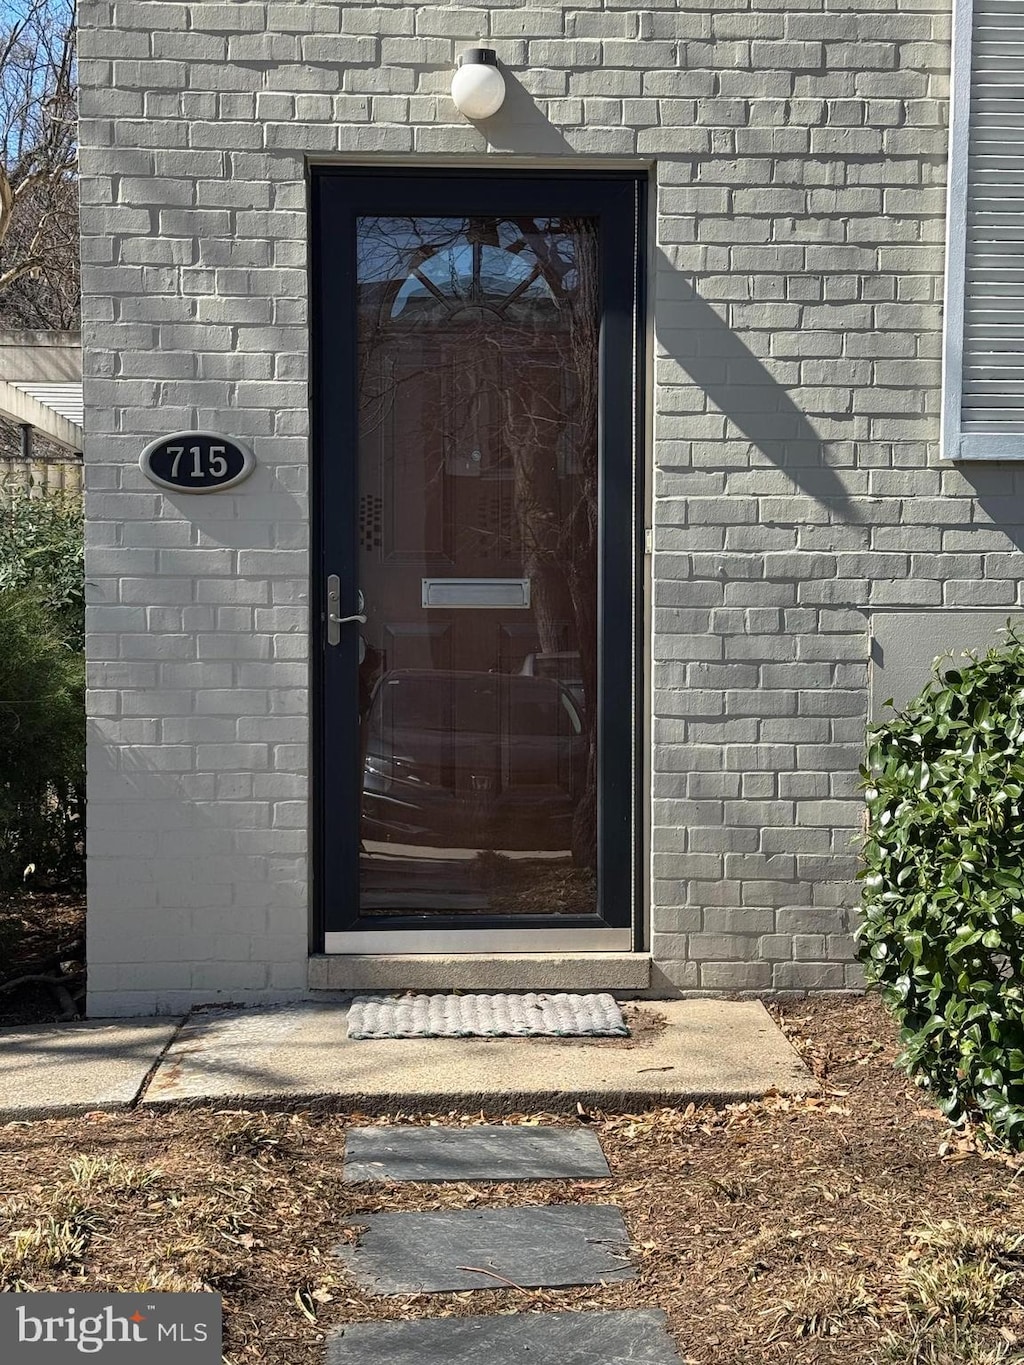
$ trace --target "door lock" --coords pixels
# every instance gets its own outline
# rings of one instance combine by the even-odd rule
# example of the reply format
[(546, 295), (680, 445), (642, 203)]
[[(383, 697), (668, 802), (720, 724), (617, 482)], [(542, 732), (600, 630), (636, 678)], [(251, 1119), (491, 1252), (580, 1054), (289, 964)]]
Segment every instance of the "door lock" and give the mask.
[(356, 613), (345, 616), (338, 616), (337, 611), (340, 600), (340, 578), (336, 575), (329, 575), (327, 582), (327, 642), (330, 646), (339, 644), (341, 636), (340, 627), (344, 624), (353, 622), (366, 623), (367, 617), (362, 609), (364, 604), (362, 592), (358, 592), (358, 603), (360, 610)]

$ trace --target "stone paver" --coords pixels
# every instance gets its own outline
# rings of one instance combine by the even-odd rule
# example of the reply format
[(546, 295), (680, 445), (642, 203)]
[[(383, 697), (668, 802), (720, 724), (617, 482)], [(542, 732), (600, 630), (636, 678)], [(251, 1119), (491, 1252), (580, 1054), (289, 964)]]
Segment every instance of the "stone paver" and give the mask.
[(665, 1316), (659, 1309), (552, 1313), (518, 1313), (510, 1315), (360, 1323), (338, 1329), (328, 1335), (326, 1365), (519, 1365), (526, 1360), (545, 1365), (679, 1365), (680, 1358), (667, 1331)]
[(94, 1020), (65, 1024), (44, 1024), (0, 1029), (0, 1121), (75, 1114), (94, 1109), (122, 1108), (137, 1098), (146, 1077), (173, 1036), (181, 1021), (177, 1019), (154, 1018), (125, 1021)]
[(615, 1107), (708, 1100), (728, 1102), (759, 1097), (772, 1088), (782, 1093), (816, 1093), (820, 1088), (759, 1001), (699, 1000), (644, 1002), (643, 1008), (664, 1025), (658, 1032), (635, 1039), (486, 1039), (348, 1040), (345, 1005), (327, 1002), (276, 1009), (213, 1012), (190, 1017), (162, 1062), (143, 1102), (242, 1100), (248, 1102), (330, 1097), (334, 1104), (370, 1112), (389, 1112), (406, 1105), (428, 1108), (477, 1110), (485, 1104), (494, 1111), (539, 1108), (575, 1110), (577, 1101)]
[(609, 1176), (609, 1168), (595, 1133), (547, 1127), (481, 1125), (469, 1128), (394, 1126), (351, 1129), (347, 1134), (343, 1178), (348, 1183), (383, 1181), (503, 1181), (557, 1179), (599, 1179)]
[(628, 1261), (629, 1237), (617, 1208), (598, 1205), (551, 1206), (356, 1215), (351, 1222), (361, 1230), (358, 1245), (342, 1244), (334, 1250), (360, 1286), (374, 1294), (428, 1293), (508, 1287), (561, 1287), (633, 1280), (636, 1271)]

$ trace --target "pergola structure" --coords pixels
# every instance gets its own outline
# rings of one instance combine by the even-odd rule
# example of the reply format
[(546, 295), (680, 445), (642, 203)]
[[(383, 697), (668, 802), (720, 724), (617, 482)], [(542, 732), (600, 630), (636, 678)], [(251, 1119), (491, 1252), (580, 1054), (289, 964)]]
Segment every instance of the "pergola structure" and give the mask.
[(22, 433), (22, 455), (31, 458), (33, 431), (79, 455), (83, 446), (82, 413), (82, 368), (81, 335), (78, 331), (35, 330), (31, 331), (0, 331), (0, 415), (19, 425)]

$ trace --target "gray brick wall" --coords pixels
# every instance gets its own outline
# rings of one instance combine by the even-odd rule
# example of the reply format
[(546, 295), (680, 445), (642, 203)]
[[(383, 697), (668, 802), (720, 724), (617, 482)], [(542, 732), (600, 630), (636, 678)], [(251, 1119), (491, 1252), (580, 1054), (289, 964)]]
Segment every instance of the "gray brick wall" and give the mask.
[[(573, 167), (612, 157), (652, 166), (657, 241), (650, 260), (654, 342), (651, 912), (657, 988), (679, 990), (829, 990), (857, 984), (850, 954), (858, 764), (866, 716), (869, 626), (875, 609), (1021, 605), (1018, 543), (1024, 520), (1024, 476), (1008, 467), (941, 467), (937, 451), (949, 16), (942, 0), (568, 0), (535, 9), (512, 0), (487, 5), (81, 0), (83, 264), (88, 445), (91, 717), (91, 982), (93, 1011), (172, 1008), (208, 998), (263, 999), (304, 991), (307, 947), (307, 658), (306, 159), (358, 157)], [(135, 460), (151, 435), (196, 423), (251, 439), (260, 467), (238, 493), (185, 504), (146, 485)], [(510, 76), (506, 107), (479, 131), (457, 115), (447, 95), (456, 51), (482, 39), (496, 48)]]

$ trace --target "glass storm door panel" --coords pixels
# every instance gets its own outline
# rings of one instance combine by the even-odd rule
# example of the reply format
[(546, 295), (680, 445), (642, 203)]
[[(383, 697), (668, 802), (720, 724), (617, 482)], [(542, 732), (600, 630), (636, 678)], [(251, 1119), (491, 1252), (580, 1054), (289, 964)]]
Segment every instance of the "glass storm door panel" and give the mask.
[[(628, 924), (632, 855), (632, 673), (633, 595), (632, 321), (635, 314), (637, 181), (589, 179), (578, 196), (538, 179), (324, 175), (315, 180), (320, 235), (318, 361), (324, 598), (322, 719), (324, 912), (330, 929), (505, 928), (530, 928)], [(607, 371), (624, 320), (629, 325), (615, 380)], [(611, 455), (609, 425), (628, 439)], [(610, 304), (622, 300), (625, 317), (610, 318)]]

